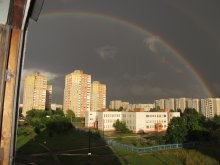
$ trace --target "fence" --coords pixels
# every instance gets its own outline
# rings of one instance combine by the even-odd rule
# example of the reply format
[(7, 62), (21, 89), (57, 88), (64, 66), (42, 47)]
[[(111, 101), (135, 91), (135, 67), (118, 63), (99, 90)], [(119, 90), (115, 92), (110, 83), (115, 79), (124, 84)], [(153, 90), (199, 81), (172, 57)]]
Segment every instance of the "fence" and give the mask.
[(87, 131), (78, 129), (75, 130), (81, 134), (85, 134), (89, 136), (90, 136), (95, 139), (103, 142), (108, 144), (109, 145), (117, 147), (130, 151), (139, 153), (142, 152), (149, 152), (165, 150), (175, 149), (186, 148), (194, 148), (198, 142), (185, 143), (179, 144), (170, 144), (154, 146), (148, 147), (144, 147), (140, 148), (131, 146), (124, 144), (122, 144), (112, 140), (106, 140), (99, 136), (95, 134), (91, 134), (89, 135)]
[(113, 146), (121, 148), (129, 151), (138, 152), (149, 152), (156, 151), (167, 150), (174, 149), (187, 148), (191, 148), (195, 147), (195, 143), (194, 142), (190, 143), (178, 144), (171, 144), (155, 146), (147, 147), (140, 148), (127, 145), (115, 142), (115, 141), (110, 140), (106, 142), (108, 143), (106, 144)]

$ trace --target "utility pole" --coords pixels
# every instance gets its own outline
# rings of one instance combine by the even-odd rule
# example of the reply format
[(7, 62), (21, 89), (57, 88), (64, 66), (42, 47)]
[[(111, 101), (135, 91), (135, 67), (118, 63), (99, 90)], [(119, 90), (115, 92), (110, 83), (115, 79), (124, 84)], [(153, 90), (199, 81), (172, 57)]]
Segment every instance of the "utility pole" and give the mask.
[(23, 67), (24, 55), (26, 43), (26, 38), (28, 23), (30, 18), (37, 20), (41, 10), (43, 4), (43, 0), (1, 0), (0, 11), (0, 76), (0, 139), (0, 164), (7, 165), (14, 164), (15, 152), (16, 135), (17, 123), (19, 105), (19, 93), (21, 78), (21, 74)]
[(89, 133), (88, 131), (89, 135), (89, 146), (88, 159), (88, 165), (92, 164), (91, 163), (91, 136), (90, 125), (89, 128)]

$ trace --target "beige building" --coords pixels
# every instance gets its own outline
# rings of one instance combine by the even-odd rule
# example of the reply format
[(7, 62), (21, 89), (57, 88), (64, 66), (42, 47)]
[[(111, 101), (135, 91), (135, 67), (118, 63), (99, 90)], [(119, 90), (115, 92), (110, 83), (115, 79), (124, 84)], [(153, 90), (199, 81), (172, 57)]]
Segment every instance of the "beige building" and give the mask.
[(24, 81), (24, 85), (23, 104), (23, 115), (26, 116), (26, 111), (34, 109), (43, 110), (45, 109), (46, 97), (47, 79), (46, 77), (42, 75), (38, 72), (36, 72), (33, 74), (25, 77)]
[(165, 109), (165, 99), (158, 99), (160, 100), (155, 100), (155, 108), (159, 108), (158, 107), (161, 109)]
[(52, 95), (52, 85), (47, 85), (46, 92), (46, 103), (45, 108), (47, 109), (51, 109)]
[(120, 109), (118, 108), (123, 107), (123, 102), (120, 100), (114, 100), (110, 101), (110, 103), (109, 108), (112, 109)]
[(65, 114), (68, 111), (66, 110), (71, 110), (75, 112), (76, 117), (85, 117), (85, 111), (90, 111), (91, 97), (91, 75), (89, 75), (82, 72), (84, 71), (79, 70), (75, 70), (75, 71), (67, 75), (66, 74), (65, 81), (64, 96), (64, 100), (63, 109)]
[(162, 131), (166, 131), (167, 128), (170, 121), (173, 117), (180, 117), (180, 113), (178, 112), (118, 112), (114, 111), (96, 112), (91, 112), (87, 111), (86, 113), (85, 120), (85, 126), (88, 127), (93, 127), (98, 129), (102, 131), (113, 131), (116, 129), (112, 126), (117, 120), (125, 122), (128, 129), (136, 133), (141, 132), (151, 132), (158, 131), (158, 132)]
[(106, 85), (104, 84), (102, 84), (98, 81), (94, 81), (92, 84), (92, 90), (91, 105), (91, 111), (95, 111), (102, 110), (100, 109), (106, 108)]
[(165, 109), (170, 110), (175, 110), (175, 99), (173, 98), (168, 98), (170, 99), (165, 99), (164, 103), (165, 105)]
[(51, 104), (51, 108), (52, 110), (61, 109), (62, 110), (63, 109), (63, 105), (58, 104), (54, 103)]
[(185, 108), (187, 108), (186, 102), (186, 98), (179, 98), (175, 100), (176, 110), (180, 109), (182, 113), (183, 112), (185, 111)]
[(213, 118), (215, 114), (216, 115), (220, 115), (220, 98), (209, 98), (205, 99), (201, 99), (201, 111), (204, 116), (208, 118)]
[(200, 105), (200, 99), (196, 99), (188, 98), (186, 100), (186, 104), (187, 108), (193, 108), (198, 112), (200, 112), (200, 108), (201, 110)]

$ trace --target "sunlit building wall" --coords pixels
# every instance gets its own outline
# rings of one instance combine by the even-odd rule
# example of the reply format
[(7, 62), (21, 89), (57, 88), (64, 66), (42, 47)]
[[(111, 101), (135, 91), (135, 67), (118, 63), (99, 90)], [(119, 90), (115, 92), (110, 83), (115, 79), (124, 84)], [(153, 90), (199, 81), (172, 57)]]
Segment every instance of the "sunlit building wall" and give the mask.
[(110, 103), (109, 108), (112, 109), (120, 109), (118, 108), (123, 107), (123, 102), (120, 100), (114, 100), (110, 101)]
[(176, 110), (180, 109), (183, 113), (186, 107), (187, 107), (186, 104), (186, 98), (179, 98), (175, 100)]
[(84, 71), (79, 70), (75, 70), (75, 71), (67, 75), (66, 75), (65, 79), (64, 98), (64, 103), (63, 107), (64, 113), (67, 113), (67, 110), (71, 110), (75, 113), (76, 117), (85, 117), (85, 111), (90, 111), (91, 97), (91, 75), (89, 75), (82, 72)]
[(200, 105), (200, 99), (196, 99), (188, 98), (186, 100), (187, 108), (193, 108), (198, 112), (200, 112), (200, 108), (201, 110)]
[(61, 109), (62, 110), (63, 109), (63, 105), (58, 104), (54, 103), (51, 104), (51, 108), (52, 110)]
[(46, 101), (46, 94), (47, 82), (47, 78), (39, 73), (40, 72), (36, 72), (32, 75), (26, 76), (24, 80), (24, 85), (23, 104), (23, 115), (25, 116), (27, 111), (34, 109), (43, 110), (45, 109)]
[(220, 115), (220, 98), (216, 98), (216, 109), (214, 113), (216, 114), (214, 115)]
[(161, 109), (165, 109), (165, 99), (158, 99), (160, 100), (155, 100), (155, 108), (159, 108), (158, 107)]
[(167, 128), (170, 121), (173, 117), (180, 117), (180, 113), (178, 112), (122, 112), (109, 111), (105, 112), (93, 112), (89, 111), (91, 112), (86, 112), (85, 121), (85, 126), (88, 127), (93, 127), (97, 128), (102, 131), (114, 131), (115, 129), (113, 125), (117, 120), (124, 122), (125, 122), (128, 129), (136, 133), (141, 132), (150, 132), (157, 131), (156, 127), (157, 123), (161, 125), (161, 130), (159, 131), (166, 131)]
[(173, 98), (168, 98), (170, 99), (165, 99), (165, 104), (164, 102), (165, 106), (165, 109), (170, 110), (175, 110), (175, 99)]
[(92, 84), (92, 94), (91, 105), (91, 109), (92, 111), (96, 111), (100, 110), (104, 108), (106, 108), (106, 86), (105, 84), (101, 84), (99, 81), (94, 81)]
[(216, 115), (220, 115), (220, 98), (208, 98), (206, 99), (201, 99), (201, 111), (204, 116), (208, 118), (212, 118)]

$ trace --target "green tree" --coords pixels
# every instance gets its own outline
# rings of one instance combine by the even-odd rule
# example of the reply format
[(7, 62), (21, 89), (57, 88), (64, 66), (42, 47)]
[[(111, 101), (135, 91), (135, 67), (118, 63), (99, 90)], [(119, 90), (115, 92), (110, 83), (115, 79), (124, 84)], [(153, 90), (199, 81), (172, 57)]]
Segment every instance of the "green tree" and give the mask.
[(46, 127), (49, 132), (52, 133), (50, 132), (61, 133), (66, 133), (74, 128), (73, 127), (73, 126), (67, 118), (62, 116), (54, 116), (50, 118), (49, 117), (47, 124), (46, 122)]
[(160, 106), (156, 106), (158, 107), (152, 108), (151, 107), (150, 112), (159, 112), (160, 110)]
[(73, 121), (75, 117), (75, 113), (71, 110), (67, 110), (67, 112), (66, 117), (72, 122)]
[(127, 127), (125, 122), (122, 122), (118, 120), (113, 124), (113, 126), (116, 130), (117, 131), (122, 133), (126, 133), (130, 132), (128, 128)]
[(187, 140), (187, 138), (186, 140), (188, 132), (187, 125), (187, 120), (186, 122), (185, 118), (181, 117), (174, 117), (169, 124), (165, 137), (167, 143), (181, 143)]
[(64, 116), (64, 113), (62, 109), (58, 108), (57, 108), (55, 112), (55, 115)]
[(220, 116), (215, 115), (213, 119), (214, 125), (214, 129), (216, 129), (220, 128)]
[(119, 111), (123, 111), (123, 107), (121, 107), (117, 110)]

